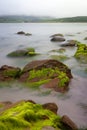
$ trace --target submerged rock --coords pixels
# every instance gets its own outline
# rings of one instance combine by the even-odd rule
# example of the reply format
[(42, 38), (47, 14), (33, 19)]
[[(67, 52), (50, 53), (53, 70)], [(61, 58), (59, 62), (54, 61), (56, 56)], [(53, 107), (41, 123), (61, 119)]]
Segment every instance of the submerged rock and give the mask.
[(87, 37), (85, 37), (84, 40), (87, 40)]
[(61, 42), (65, 41), (65, 38), (61, 36), (56, 36), (52, 37), (51, 41), (56, 42)]
[(33, 34), (29, 33), (25, 33), (24, 31), (20, 31), (16, 33), (19, 35), (22, 35), (29, 36)]
[[(31, 99), (30, 102), (25, 100), (23, 100), (15, 103), (14, 103), (8, 107), (9, 108), (2, 110), (4, 111), (0, 111), (0, 129), (5, 130), (9, 129), (10, 130), (14, 130), (12, 129), (19, 130), (23, 130), (21, 129), (26, 130), (69, 130), (67, 129), (69, 126), (70, 130), (78, 130), (73, 128), (77, 128), (74, 122), (69, 119), (70, 118), (63, 116), (61, 119), (61, 116), (56, 114), (52, 111), (50, 111), (52, 110), (45, 107), (45, 108), (42, 106), (49, 106), (45, 104), (44, 105), (33, 103), (34, 101), (31, 102)], [(54, 103), (47, 103), (51, 105), (55, 104), (56, 108), (58, 106)]]
[(0, 81), (9, 81), (19, 78), (21, 70), (22, 69), (10, 66), (4, 65), (0, 68)]
[(39, 53), (36, 53), (34, 48), (25, 48), (27, 49), (17, 50), (12, 52), (7, 55), (9, 57), (19, 57), (30, 56), (34, 56), (38, 54)]
[(77, 46), (77, 41), (75, 40), (69, 40), (65, 43), (60, 45), (63, 47), (64, 47), (71, 46), (69, 47)]

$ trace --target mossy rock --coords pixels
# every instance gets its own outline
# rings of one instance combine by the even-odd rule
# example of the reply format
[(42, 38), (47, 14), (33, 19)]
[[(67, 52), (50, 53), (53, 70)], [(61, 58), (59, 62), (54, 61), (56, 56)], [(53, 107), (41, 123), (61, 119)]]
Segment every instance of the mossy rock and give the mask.
[(74, 56), (74, 57), (80, 61), (80, 62), (87, 63), (87, 45), (85, 44), (78, 43), (77, 48), (77, 50)]
[(9, 81), (19, 78), (21, 73), (21, 69), (19, 68), (14, 67), (5, 65), (1, 67), (0, 70), (0, 81)]
[(51, 126), (55, 128), (55, 129), (58, 128), (62, 127), (61, 118), (61, 117), (55, 114), (51, 111), (43, 108), (42, 105), (38, 104), (34, 104), (31, 102), (23, 101), (12, 105), (12, 107), (8, 108), (9, 109), (3, 111), (2, 113), (1, 111), (0, 118), (0, 129), (3, 130), (23, 130), (27, 129), (34, 130), (39, 129), (37, 130), (42, 130), (43, 127), (47, 126)]
[(53, 87), (54, 91), (56, 87), (56, 91), (60, 91), (61, 89), (58, 88), (64, 88), (64, 90), (67, 89), (69, 82), (72, 77), (70, 69), (65, 65), (62, 63), (56, 60), (42, 60), (40, 61), (34, 61), (26, 65), (22, 71), (22, 73), (19, 80), (20, 81), (27, 83), (28, 86), (31, 86), (36, 87), (41, 85), (44, 84), (51, 82), (52, 82), (52, 80), (57, 78), (59, 80), (56, 80), (56, 84)]
[(7, 55), (9, 57), (19, 57), (32, 56), (39, 54), (37, 53), (36, 53), (34, 48), (25, 48), (27, 49), (17, 50), (12, 52)]
[(85, 37), (84, 40), (87, 40), (87, 37)]

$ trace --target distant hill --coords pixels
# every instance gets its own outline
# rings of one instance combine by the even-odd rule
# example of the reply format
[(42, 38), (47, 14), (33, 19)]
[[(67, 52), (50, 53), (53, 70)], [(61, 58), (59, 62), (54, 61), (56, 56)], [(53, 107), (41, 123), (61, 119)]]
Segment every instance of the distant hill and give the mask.
[(42, 17), (38, 16), (32, 16), (18, 15), (20, 16), (16, 15), (8, 15), (4, 16), (0, 16), (0, 23), (20, 23), (24, 22), (25, 23), (32, 22), (36, 23), (35, 22), (39, 23), (37, 22), (87, 22), (87, 16), (81, 16), (75, 17), (61, 18), (46, 17), (40, 16)]

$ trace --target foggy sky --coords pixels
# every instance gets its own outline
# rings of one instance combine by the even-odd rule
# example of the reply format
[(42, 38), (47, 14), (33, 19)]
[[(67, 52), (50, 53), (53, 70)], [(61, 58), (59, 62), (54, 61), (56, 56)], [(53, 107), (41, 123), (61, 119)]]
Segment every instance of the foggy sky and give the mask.
[(21, 15), (19, 14), (26, 15), (42, 15), (46, 16), (63, 17), (80, 16), (87, 16), (87, 0), (0, 0), (0, 15), (18, 15), (16, 14)]

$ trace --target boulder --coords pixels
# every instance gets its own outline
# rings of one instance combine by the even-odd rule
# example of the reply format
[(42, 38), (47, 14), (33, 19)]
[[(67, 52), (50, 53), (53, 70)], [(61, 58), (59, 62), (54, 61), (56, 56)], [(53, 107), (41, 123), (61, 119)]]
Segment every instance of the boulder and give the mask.
[(64, 115), (61, 120), (62, 123), (66, 126), (67, 130), (78, 130), (78, 128), (76, 124), (66, 115)]
[(65, 41), (65, 38), (61, 36), (56, 36), (52, 37), (51, 41), (56, 42), (61, 42)]
[(12, 52), (7, 55), (9, 57), (19, 57), (30, 56), (34, 56), (38, 54), (39, 53), (36, 53), (34, 48), (25, 48), (27, 49), (17, 50)]
[(75, 40), (69, 40), (65, 43), (60, 45), (63, 47), (67, 47), (68, 46), (72, 47), (77, 45), (77, 41)]
[(60, 62), (56, 60), (53, 60), (49, 59), (47, 60), (41, 60), (33, 61), (25, 66), (22, 71), (22, 73), (19, 80), (21, 82), (28, 82), (26, 83), (30, 86), (39, 86), (43, 84), (44, 84), (43, 87), (51, 88), (55, 90), (56, 91), (63, 92), (67, 90), (67, 87), (70, 81), (70, 80), (72, 77), (71, 71), (67, 66)]
[(0, 81), (10, 81), (14, 79), (19, 78), (21, 70), (22, 69), (10, 66), (4, 65), (0, 68)]
[(56, 114), (57, 114), (58, 108), (58, 106), (54, 103), (45, 103), (47, 104), (43, 104), (42, 107), (45, 109), (47, 109), (55, 113)]

